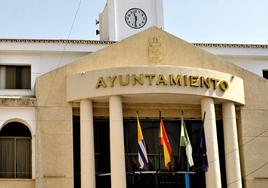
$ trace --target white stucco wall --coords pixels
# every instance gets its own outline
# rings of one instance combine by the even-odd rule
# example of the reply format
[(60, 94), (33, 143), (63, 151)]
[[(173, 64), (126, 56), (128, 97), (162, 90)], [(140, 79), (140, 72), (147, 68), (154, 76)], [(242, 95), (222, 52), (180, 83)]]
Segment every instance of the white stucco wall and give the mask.
[(10, 122), (18, 121), (24, 124), (28, 127), (31, 132), (31, 133), (33, 137), (36, 133), (36, 123), (35, 112), (35, 108), (33, 107), (0, 107), (0, 130), (1, 130), (3, 126)]
[(35, 82), (38, 77), (48, 72), (56, 69), (77, 59), (86, 54), (87, 53), (67, 53), (63, 54), (62, 52), (60, 53), (55, 52), (53, 53), (14, 53), (10, 54), (4, 53), (0, 55), (0, 64), (3, 65), (27, 65), (31, 66), (31, 89), (1, 89), (0, 91), (0, 95), (9, 96), (35, 96), (34, 92)]
[(268, 48), (227, 48), (221, 47), (223, 48), (217, 47), (203, 47), (203, 49), (211, 53), (219, 56), (231, 62), (236, 65), (241, 67), (262, 77), (263, 75), (263, 70), (268, 70)]

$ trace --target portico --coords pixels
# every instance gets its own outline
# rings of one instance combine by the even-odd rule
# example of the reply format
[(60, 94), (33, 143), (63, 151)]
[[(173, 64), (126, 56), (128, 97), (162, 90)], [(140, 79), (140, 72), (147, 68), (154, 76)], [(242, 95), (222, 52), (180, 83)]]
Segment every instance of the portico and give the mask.
[[(105, 101), (109, 103), (110, 135), (110, 156), (111, 188), (126, 188), (126, 178), (125, 155), (123, 121), (124, 117), (123, 112), (123, 102), (131, 102), (137, 105), (141, 102), (154, 103), (191, 104), (199, 104), (201, 108), (200, 116), (206, 112), (206, 117), (204, 123), (204, 127), (206, 139), (209, 169), (206, 175), (206, 188), (221, 188), (221, 179), (216, 125), (215, 104), (222, 104), (222, 118), (224, 126), (225, 149), (226, 155), (226, 167), (227, 183), (228, 187), (242, 187), (241, 182), (241, 174), (235, 116), (235, 104), (244, 104), (243, 91), (243, 80), (239, 78), (231, 79), (233, 75), (210, 70), (197, 68), (156, 66), (152, 67), (142, 67), (134, 67), (114, 68), (94, 71), (73, 75), (67, 78), (67, 95), (68, 101), (80, 101), (81, 135), (81, 182), (82, 188), (88, 186), (95, 187), (94, 152), (93, 123), (93, 101)], [(166, 85), (165, 82), (155, 81), (159, 83), (154, 85), (150, 84), (129, 84), (124, 86), (119, 82), (114, 82), (111, 75), (121, 75), (126, 72), (129, 75), (134, 75), (140, 73), (145, 75), (147, 71), (152, 75), (164, 75), (168, 73), (179, 73), (184, 72), (201, 78), (206, 75), (213, 75), (216, 80), (221, 80), (226, 83), (224, 89), (215, 86), (217, 82), (211, 82), (211, 87), (194, 87), (189, 84), (182, 87), (179, 81), (174, 85)], [(100, 81), (100, 78), (108, 78), (109, 88), (105, 82)], [(238, 90), (241, 95), (235, 95)]]

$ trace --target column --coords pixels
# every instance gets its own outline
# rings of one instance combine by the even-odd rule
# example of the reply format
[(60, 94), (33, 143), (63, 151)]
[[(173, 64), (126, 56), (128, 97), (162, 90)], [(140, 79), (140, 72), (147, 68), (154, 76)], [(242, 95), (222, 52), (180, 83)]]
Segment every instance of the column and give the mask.
[(110, 123), (110, 143), (111, 175), (111, 188), (126, 188), (126, 182), (125, 163), (125, 156), (124, 141), (123, 120), (122, 104), (122, 100), (120, 96), (111, 96), (109, 99), (109, 103)]
[(226, 174), (227, 182), (227, 187), (230, 188), (242, 188), (241, 172), (240, 163), (239, 151), (237, 133), (236, 116), (234, 103), (230, 102), (224, 102), (222, 105), (223, 126), (224, 134), (225, 159)]
[(81, 188), (95, 188), (95, 164), (94, 145), (94, 139), (93, 118), (93, 105), (91, 100), (85, 99), (80, 101), (80, 126), (81, 156)]
[(208, 171), (205, 175), (206, 181), (206, 188), (221, 188), (221, 180), (220, 165), (219, 161), (218, 144), (217, 136), (216, 123), (215, 111), (214, 102), (212, 98), (203, 98), (201, 101), (201, 110), (203, 115), (206, 111), (206, 115), (204, 123), (204, 129), (206, 140), (207, 151), (208, 163), (209, 166)]

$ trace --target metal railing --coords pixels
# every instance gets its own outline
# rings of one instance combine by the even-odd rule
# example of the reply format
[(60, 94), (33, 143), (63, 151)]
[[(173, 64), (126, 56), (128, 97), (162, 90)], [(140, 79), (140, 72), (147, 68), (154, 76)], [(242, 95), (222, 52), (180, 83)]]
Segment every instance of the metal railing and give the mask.
[[(181, 171), (172, 172), (150, 171), (134, 171), (136, 172), (126, 174), (127, 182), (127, 188), (149, 188), (147, 187), (154, 188), (172, 188), (185, 187), (185, 178), (188, 174), (190, 178), (195, 175), (195, 172)], [(111, 184), (110, 173), (105, 173), (101, 174), (96, 174), (97, 186), (99, 188), (110, 188)]]

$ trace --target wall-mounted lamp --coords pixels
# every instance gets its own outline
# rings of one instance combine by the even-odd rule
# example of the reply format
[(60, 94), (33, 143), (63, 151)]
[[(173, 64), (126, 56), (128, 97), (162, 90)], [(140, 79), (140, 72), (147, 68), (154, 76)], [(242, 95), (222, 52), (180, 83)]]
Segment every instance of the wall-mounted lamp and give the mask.
[(233, 74), (230, 79), (231, 83), (232, 82), (234, 78)]

